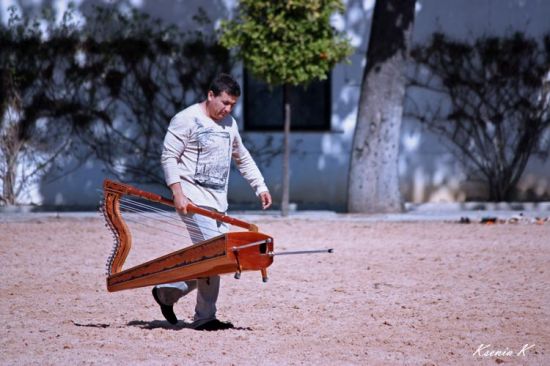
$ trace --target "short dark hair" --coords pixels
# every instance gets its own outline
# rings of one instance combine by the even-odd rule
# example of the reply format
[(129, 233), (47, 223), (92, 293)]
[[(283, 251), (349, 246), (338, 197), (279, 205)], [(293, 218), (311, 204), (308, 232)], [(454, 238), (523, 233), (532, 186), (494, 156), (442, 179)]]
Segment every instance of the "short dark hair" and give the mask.
[(222, 92), (226, 92), (229, 95), (237, 97), (241, 96), (241, 90), (240, 86), (236, 80), (229, 74), (221, 73), (216, 76), (210, 85), (209, 90), (213, 92), (215, 96), (219, 96)]

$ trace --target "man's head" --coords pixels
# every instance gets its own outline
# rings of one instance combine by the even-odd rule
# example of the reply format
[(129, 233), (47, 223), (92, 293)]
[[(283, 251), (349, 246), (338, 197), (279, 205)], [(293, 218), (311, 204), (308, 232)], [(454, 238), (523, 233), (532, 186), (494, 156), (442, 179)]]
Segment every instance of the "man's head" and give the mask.
[(209, 91), (213, 92), (214, 96), (219, 96), (222, 92), (226, 92), (228, 95), (233, 96), (238, 98), (241, 94), (241, 90), (239, 85), (235, 79), (228, 74), (222, 73), (217, 75), (215, 79), (210, 83)]
[(216, 121), (219, 121), (226, 117), (231, 111), (234, 106), (237, 102), (241, 92), (240, 86), (230, 75), (221, 73), (212, 82), (209, 89), (206, 102), (206, 111), (209, 117)]

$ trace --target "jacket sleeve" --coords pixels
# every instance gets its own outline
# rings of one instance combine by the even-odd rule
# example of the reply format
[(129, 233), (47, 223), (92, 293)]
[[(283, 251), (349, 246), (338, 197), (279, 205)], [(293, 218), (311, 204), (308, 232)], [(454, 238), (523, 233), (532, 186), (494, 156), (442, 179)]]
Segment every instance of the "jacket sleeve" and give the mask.
[(180, 182), (181, 180), (178, 166), (190, 136), (190, 124), (187, 118), (181, 115), (176, 115), (171, 121), (167, 132), (165, 136), (161, 158), (161, 162), (165, 177), (166, 184), (169, 186), (174, 183)]
[(249, 152), (243, 144), (238, 129), (233, 142), (232, 151), (232, 157), (239, 171), (248, 182), (257, 195), (268, 190), (261, 173)]

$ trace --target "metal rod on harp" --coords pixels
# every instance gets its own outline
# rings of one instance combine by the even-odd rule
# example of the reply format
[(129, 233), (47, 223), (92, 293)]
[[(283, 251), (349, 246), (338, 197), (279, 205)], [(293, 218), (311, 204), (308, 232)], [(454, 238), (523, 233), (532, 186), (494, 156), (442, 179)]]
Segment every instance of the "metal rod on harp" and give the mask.
[(306, 254), (327, 253), (333, 253), (334, 251), (331, 247), (330, 249), (314, 250), (303, 250), (295, 251), (275, 252), (268, 252), (268, 255), (272, 257), (278, 255), (287, 255)]
[(258, 246), (263, 244), (267, 244), (271, 243), (271, 239), (265, 239), (267, 240), (263, 240), (255, 242), (237, 247), (232, 247), (232, 251), (235, 252), (237, 252), (243, 249), (250, 248), (248, 247)]

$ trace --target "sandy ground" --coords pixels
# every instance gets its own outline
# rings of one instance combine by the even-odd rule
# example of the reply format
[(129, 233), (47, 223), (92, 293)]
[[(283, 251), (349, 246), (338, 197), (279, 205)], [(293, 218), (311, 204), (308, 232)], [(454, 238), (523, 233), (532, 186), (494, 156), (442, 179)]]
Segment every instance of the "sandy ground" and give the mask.
[[(0, 222), (1, 286), (0, 308), (2, 365), (85, 365), (89, 364), (176, 365), (201, 364), (241, 365), (452, 365), (492, 365), (497, 364), (550, 365), (550, 224), (461, 224), (450, 222), (365, 222), (340, 216), (336, 219), (280, 219), (260, 217), (256, 222), (262, 231), (274, 236), (277, 250), (335, 247), (334, 254), (277, 257), (269, 269), (270, 281), (264, 285), (258, 272), (245, 272), (239, 281), (224, 275), (218, 306), (218, 318), (233, 322), (236, 328), (222, 331), (202, 332), (186, 328), (193, 313), (195, 295), (183, 299), (174, 307), (181, 321), (177, 326), (170, 326), (163, 318), (148, 288), (110, 293), (105, 288), (104, 263), (111, 246), (111, 237), (100, 218), (37, 218), (16, 222)], [(129, 260), (138, 263), (166, 253), (166, 249), (148, 242), (132, 250)]]

